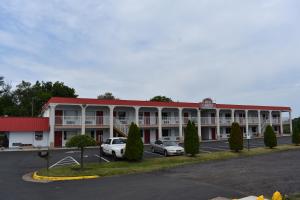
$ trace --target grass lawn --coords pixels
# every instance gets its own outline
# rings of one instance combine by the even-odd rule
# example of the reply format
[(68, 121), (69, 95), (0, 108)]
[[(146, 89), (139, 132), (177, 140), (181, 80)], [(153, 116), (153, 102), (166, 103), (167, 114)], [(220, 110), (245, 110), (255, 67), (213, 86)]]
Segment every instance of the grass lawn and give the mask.
[(88, 163), (84, 165), (84, 169), (80, 170), (78, 166), (71, 166), (59, 167), (50, 169), (48, 175), (46, 169), (42, 169), (38, 171), (38, 175), (47, 176), (75, 176), (96, 175), (100, 176), (100, 177), (135, 173), (146, 172), (157, 170), (165, 169), (182, 165), (205, 162), (207, 161), (218, 160), (241, 157), (251, 156), (264, 154), (268, 153), (284, 151), (296, 149), (300, 149), (300, 146), (290, 145), (280, 145), (273, 149), (265, 148), (264, 147), (251, 149), (250, 152), (246, 149), (239, 153), (235, 153), (230, 151), (217, 152), (209, 153), (201, 153), (194, 157), (181, 156), (154, 158), (146, 159), (140, 162), (131, 162), (123, 161), (119, 162), (103, 163)]

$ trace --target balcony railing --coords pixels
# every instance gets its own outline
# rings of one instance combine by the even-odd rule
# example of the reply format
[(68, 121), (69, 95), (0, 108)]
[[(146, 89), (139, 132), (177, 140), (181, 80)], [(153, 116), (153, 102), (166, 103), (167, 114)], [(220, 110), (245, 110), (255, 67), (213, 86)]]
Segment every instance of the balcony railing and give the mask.
[(179, 118), (177, 117), (164, 117), (163, 115), (162, 120), (162, 124), (165, 125), (178, 125), (179, 123)]
[(55, 119), (55, 124), (58, 125), (66, 125), (70, 126), (75, 125), (81, 125), (81, 116), (56, 116)]
[(187, 124), (188, 122), (189, 121), (194, 122), (196, 125), (198, 122), (198, 121), (197, 117), (183, 117), (183, 124)]
[(202, 117), (201, 120), (201, 124), (204, 125), (216, 125), (216, 118), (214, 117)]
[(86, 121), (85, 119), (86, 125), (109, 125), (109, 116), (86, 116)]
[(143, 116), (145, 117), (139, 117), (139, 125), (141, 126), (145, 126), (158, 125), (158, 117), (147, 117)]
[(220, 121), (220, 125), (231, 125), (232, 123), (232, 119), (227, 117), (222, 117), (218, 120)]

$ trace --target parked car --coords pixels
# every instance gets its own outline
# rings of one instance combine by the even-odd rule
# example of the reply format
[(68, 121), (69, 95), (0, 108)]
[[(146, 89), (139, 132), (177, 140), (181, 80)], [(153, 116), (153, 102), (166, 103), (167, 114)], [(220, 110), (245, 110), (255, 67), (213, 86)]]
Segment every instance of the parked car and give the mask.
[(176, 155), (180, 155), (184, 154), (184, 148), (178, 145), (176, 142), (172, 141), (166, 141), (158, 140), (153, 143), (155, 144), (151, 144), (151, 151), (154, 153), (160, 153), (164, 155), (165, 156)]
[(101, 146), (101, 150), (104, 155), (111, 155), (115, 160), (119, 158), (123, 158), (125, 154), (125, 150), (127, 139), (123, 137), (114, 137), (106, 140)]

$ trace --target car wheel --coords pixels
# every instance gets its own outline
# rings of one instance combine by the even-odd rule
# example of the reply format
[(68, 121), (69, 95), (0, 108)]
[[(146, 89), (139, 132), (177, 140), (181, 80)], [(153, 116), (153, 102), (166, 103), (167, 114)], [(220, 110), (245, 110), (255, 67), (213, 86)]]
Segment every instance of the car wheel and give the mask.
[(155, 153), (155, 149), (152, 147), (151, 149), (152, 153)]
[(115, 152), (112, 152), (112, 156), (115, 161), (118, 159)]
[(164, 156), (167, 157), (168, 155), (168, 153), (165, 149), (164, 154)]

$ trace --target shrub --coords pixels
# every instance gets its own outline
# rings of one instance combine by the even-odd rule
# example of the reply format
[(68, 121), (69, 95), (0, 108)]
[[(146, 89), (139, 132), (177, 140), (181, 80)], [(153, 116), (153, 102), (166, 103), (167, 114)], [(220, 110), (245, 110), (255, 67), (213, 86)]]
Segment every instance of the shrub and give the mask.
[(236, 152), (243, 150), (243, 134), (240, 127), (238, 123), (234, 122), (235, 123), (232, 123), (231, 129), (230, 136), (228, 140), (229, 141), (229, 145), (230, 149)]
[(189, 155), (194, 156), (199, 153), (199, 137), (197, 131), (197, 130), (194, 123), (192, 123), (189, 119), (187, 126), (185, 130), (184, 145), (185, 153), (187, 154), (191, 154)]
[(292, 136), (292, 143), (296, 145), (299, 145), (300, 143), (300, 130), (298, 128), (294, 128)]
[(130, 161), (138, 161), (142, 159), (143, 157), (144, 146), (140, 135), (140, 130), (138, 126), (134, 123), (131, 123), (130, 127), (129, 128), (128, 136), (126, 145), (125, 154), (125, 158)]
[(67, 140), (66, 146), (69, 147), (76, 147), (80, 149), (81, 151), (81, 159), (80, 164), (82, 170), (83, 168), (83, 156), (84, 148), (88, 146), (94, 146), (96, 145), (96, 141), (92, 138), (90, 136), (84, 135), (75, 135), (77, 136), (73, 136), (68, 142)]
[(272, 148), (276, 146), (277, 146), (277, 140), (276, 135), (272, 127), (273, 126), (268, 125), (266, 128), (266, 129), (264, 133), (264, 143), (266, 147)]

